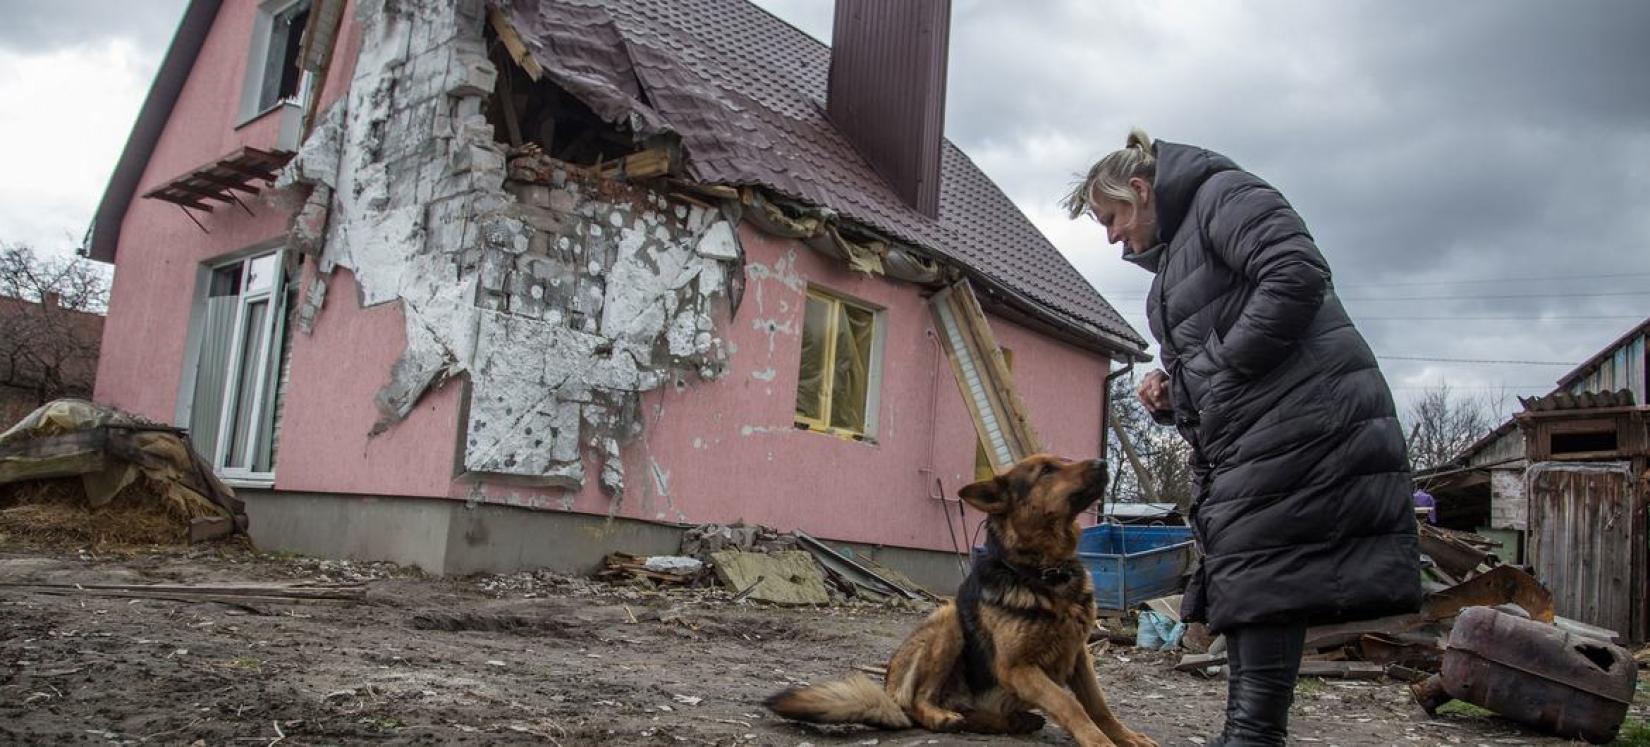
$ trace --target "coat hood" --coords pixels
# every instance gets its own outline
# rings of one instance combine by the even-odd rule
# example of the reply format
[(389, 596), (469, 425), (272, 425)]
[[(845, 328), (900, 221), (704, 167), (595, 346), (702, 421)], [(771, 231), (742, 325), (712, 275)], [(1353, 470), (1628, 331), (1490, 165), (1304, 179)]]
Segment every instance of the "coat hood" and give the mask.
[(1125, 247), (1123, 259), (1155, 273), (1161, 265), (1163, 257), (1190, 209), (1191, 202), (1202, 184), (1215, 174), (1241, 168), (1226, 156), (1199, 147), (1158, 140), (1153, 143), (1157, 161), (1153, 190), (1157, 204), (1156, 213), (1158, 244), (1143, 252), (1131, 254)]

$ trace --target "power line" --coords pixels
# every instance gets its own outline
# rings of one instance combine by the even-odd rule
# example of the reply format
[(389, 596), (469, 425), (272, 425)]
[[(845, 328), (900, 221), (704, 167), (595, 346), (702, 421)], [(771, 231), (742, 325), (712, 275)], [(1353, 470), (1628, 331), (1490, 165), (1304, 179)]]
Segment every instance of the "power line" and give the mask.
[(1481, 317), (1459, 316), (1374, 316), (1354, 315), (1356, 322), (1371, 321), (1517, 321), (1523, 322), (1532, 321), (1546, 322), (1559, 321), (1607, 321), (1640, 320), (1644, 317), (1634, 315), (1559, 316), (1552, 317), (1534, 316), (1501, 316)]
[(1412, 301), (1435, 300), (1492, 300), (1545, 298), (1556, 299), (1634, 296), (1650, 295), (1650, 290), (1638, 290), (1636, 291), (1617, 291), (1590, 293), (1559, 293), (1545, 294), (1533, 293), (1470, 295), (1453, 294), (1449, 295), (1421, 296), (1357, 297), (1341, 297), (1346, 301)]
[(1566, 362), (1546, 361), (1482, 359), (1410, 356), (1377, 355), (1377, 359), (1388, 360), (1476, 364), (1535, 365), (1573, 367), (1579, 364)]
[(1508, 282), (1544, 282), (1558, 280), (1603, 280), (1650, 277), (1650, 272), (1644, 273), (1622, 273), (1579, 275), (1557, 275), (1490, 278), (1471, 280), (1437, 281), (1402, 281), (1380, 282), (1361, 282), (1341, 285), (1337, 287), (1359, 289), (1369, 287), (1446, 286), (1451, 285), (1481, 285)]
[[(1515, 390), (1549, 390), (1553, 388), (1552, 384), (1538, 385), (1505, 385), (1459, 386), (1451, 384), (1447, 387), (1452, 390), (1484, 391)], [(1438, 385), (1404, 385), (1388, 387), (1393, 390), (1433, 390), (1442, 388), (1446, 385), (1440, 384)]]
[[(1540, 299), (1558, 299), (1638, 296), (1650, 295), (1650, 290), (1627, 291), (1552, 293), (1481, 294), (1475, 295), (1456, 294), (1413, 296), (1385, 296), (1381, 297), (1361, 296), (1340, 296), (1342, 301), (1424, 301), (1477, 300)], [(1133, 300), (1146, 299), (1147, 293), (1103, 293), (1102, 295), (1111, 298), (1125, 298)]]

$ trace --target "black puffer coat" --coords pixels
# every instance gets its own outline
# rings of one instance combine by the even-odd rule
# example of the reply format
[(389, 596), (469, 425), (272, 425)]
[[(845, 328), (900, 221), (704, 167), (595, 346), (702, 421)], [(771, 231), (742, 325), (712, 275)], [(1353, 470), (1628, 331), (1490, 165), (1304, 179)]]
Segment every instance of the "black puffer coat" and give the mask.
[(1150, 328), (1160, 345), (1174, 403), (1173, 422), (1192, 445), (1199, 489), (1192, 521), (1204, 558), (1184, 600), (1183, 616), (1218, 631), (1245, 624), (1303, 620), (1312, 624), (1373, 617), (1417, 610), (1422, 594), (1406, 449), (1390, 392), (1369, 348), (1334, 293), (1329, 268), (1296, 212), (1277, 190), (1223, 156), (1200, 148), (1158, 141), (1155, 186), (1159, 245), (1126, 258), (1156, 273), (1148, 302)]

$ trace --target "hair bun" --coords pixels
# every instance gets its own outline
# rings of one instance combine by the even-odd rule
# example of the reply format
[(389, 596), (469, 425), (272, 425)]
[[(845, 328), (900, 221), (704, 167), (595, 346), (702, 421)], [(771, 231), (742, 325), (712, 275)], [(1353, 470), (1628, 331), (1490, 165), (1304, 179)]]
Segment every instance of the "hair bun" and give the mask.
[(1129, 132), (1125, 148), (1137, 148), (1146, 152), (1150, 153), (1152, 149), (1152, 139), (1142, 128), (1136, 127)]

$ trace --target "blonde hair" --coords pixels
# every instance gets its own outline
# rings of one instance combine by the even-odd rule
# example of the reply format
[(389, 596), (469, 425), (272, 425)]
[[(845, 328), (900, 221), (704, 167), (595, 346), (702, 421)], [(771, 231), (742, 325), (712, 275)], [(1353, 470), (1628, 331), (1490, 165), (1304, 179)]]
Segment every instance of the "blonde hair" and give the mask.
[(1137, 205), (1140, 196), (1129, 186), (1130, 179), (1138, 177), (1150, 181), (1155, 177), (1156, 159), (1151, 138), (1143, 129), (1136, 127), (1129, 134), (1124, 148), (1109, 153), (1094, 164), (1083, 178), (1060, 203), (1073, 220), (1090, 211), (1093, 201), (1101, 197)]

